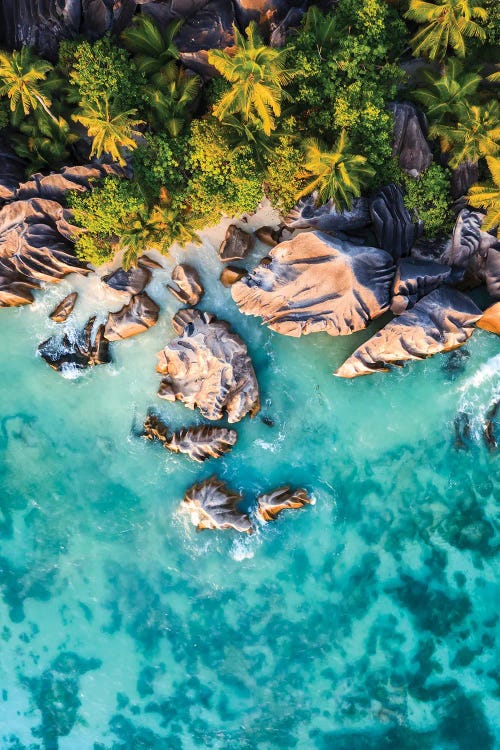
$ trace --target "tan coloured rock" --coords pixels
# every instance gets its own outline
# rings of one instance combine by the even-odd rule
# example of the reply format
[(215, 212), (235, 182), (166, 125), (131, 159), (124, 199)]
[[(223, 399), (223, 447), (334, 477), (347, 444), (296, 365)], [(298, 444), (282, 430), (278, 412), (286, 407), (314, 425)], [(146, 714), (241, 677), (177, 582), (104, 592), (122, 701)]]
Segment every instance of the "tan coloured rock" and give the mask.
[(258, 496), (257, 501), (258, 505), (256, 514), (260, 520), (267, 522), (275, 520), (279, 514), (284, 510), (301, 508), (306, 504), (311, 504), (311, 500), (307, 492), (303, 489), (297, 489), (293, 490), (288, 486), (282, 486), (269, 493), (263, 494)]
[(167, 289), (183, 304), (194, 306), (199, 302), (204, 293), (204, 289), (201, 283), (199, 275), (196, 269), (190, 265), (186, 264), (179, 264), (174, 267), (171, 276), (174, 285), (167, 285)]
[(156, 414), (149, 413), (144, 422), (142, 437), (151, 441), (158, 441), (164, 443), (168, 437), (168, 427)]
[(231, 287), (235, 283), (243, 278), (247, 273), (245, 269), (236, 267), (236, 266), (229, 265), (224, 268), (220, 275), (220, 280), (223, 285), (227, 288)]
[(213, 314), (189, 309), (180, 311), (174, 318), (174, 328), (181, 333), (169, 343), (159, 355), (157, 370), (163, 376), (158, 395), (170, 401), (180, 400), (191, 409), (198, 408), (204, 417), (211, 420), (222, 419), (226, 412), (229, 423), (239, 422), (248, 412), (253, 416), (260, 408), (258, 386), (254, 370), (245, 344), (231, 329), (227, 322), (218, 320)]
[(78, 292), (72, 292), (65, 297), (54, 309), (49, 316), (54, 322), (59, 323), (65, 322), (74, 309), (78, 296)]
[(437, 353), (453, 350), (463, 345), (473, 333), (475, 323), (481, 316), (481, 311), (469, 297), (453, 289), (443, 288), (434, 291), (424, 297), (412, 308), (393, 320), (355, 351), (334, 374), (340, 377), (351, 378), (380, 371), (388, 371), (391, 366), (401, 366), (405, 361), (424, 359)]
[(364, 328), (388, 309), (395, 266), (391, 256), (380, 248), (363, 247), (317, 232), (306, 232), (276, 246), (254, 271), (232, 286), (232, 296), (242, 312), (248, 315), (260, 316), (270, 328), (285, 335), (294, 336), (324, 331), (332, 335), (346, 335)]
[(105, 326), (104, 336), (110, 341), (115, 341), (128, 338), (144, 332), (156, 324), (159, 314), (160, 307), (151, 299), (147, 293), (143, 292), (132, 297), (129, 303), (125, 304), (117, 313), (109, 313)]
[(485, 310), (485, 311), (476, 324), (481, 329), (500, 335), (500, 302), (497, 302)]
[(243, 260), (248, 255), (252, 248), (254, 243), (254, 236), (250, 234), (239, 227), (235, 225), (230, 225), (227, 230), (223, 241), (219, 249), (219, 258), (224, 262), (239, 260)]
[(396, 315), (402, 314), (406, 309), (410, 309), (420, 299), (445, 283), (450, 279), (452, 270), (449, 266), (428, 261), (422, 261), (411, 258), (403, 258), (398, 264), (393, 287), (391, 310)]
[(199, 462), (203, 462), (210, 458), (218, 458), (230, 451), (237, 441), (237, 434), (235, 430), (215, 427), (207, 425), (201, 425), (199, 426), (185, 428), (174, 432), (171, 437), (167, 438), (164, 443), (164, 447), (175, 453), (182, 453), (188, 456), (193, 460)]
[(239, 511), (237, 507), (242, 498), (239, 494), (229, 488), (220, 480), (215, 475), (205, 480), (192, 486), (186, 493), (180, 507), (180, 511), (189, 513), (192, 523), (196, 526), (198, 531), (205, 529), (225, 530), (230, 529), (243, 533), (252, 534), (252, 529), (250, 520), (247, 514)]

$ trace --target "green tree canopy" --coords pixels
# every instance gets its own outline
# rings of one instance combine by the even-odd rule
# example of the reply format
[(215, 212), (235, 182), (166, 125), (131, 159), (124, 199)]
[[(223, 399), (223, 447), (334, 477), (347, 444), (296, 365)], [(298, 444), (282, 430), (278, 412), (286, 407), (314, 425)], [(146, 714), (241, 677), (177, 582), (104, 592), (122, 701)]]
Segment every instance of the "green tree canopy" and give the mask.
[(140, 133), (136, 128), (144, 122), (133, 118), (136, 114), (136, 109), (123, 112), (114, 110), (110, 107), (107, 97), (94, 105), (87, 105), (83, 106), (80, 113), (73, 115), (72, 119), (84, 126), (92, 140), (91, 156), (100, 157), (104, 154), (108, 154), (123, 167), (126, 163), (122, 153), (123, 149), (135, 150), (137, 144), (133, 137), (139, 137)]
[(429, 132), (432, 137), (439, 137), (444, 152), (451, 152), (450, 166), (456, 167), (461, 163), (466, 161), (477, 162), (481, 157), (496, 156), (500, 149), (500, 103), (493, 100), (483, 105), (471, 105), (463, 104), (456, 106), (455, 111), (457, 122), (451, 125), (440, 123), (433, 124)]
[(53, 70), (53, 66), (47, 61), (36, 56), (30, 48), (22, 46), (21, 50), (15, 50), (11, 53), (5, 52), (0, 52), (0, 96), (7, 96), (10, 101), (11, 112), (20, 113), (27, 115), (40, 107), (44, 110), (49, 117), (56, 119), (50, 109), (52, 101), (48, 93), (48, 76)]
[(428, 57), (432, 60), (443, 60), (450, 46), (459, 57), (464, 57), (466, 53), (466, 39), (475, 37), (483, 41), (486, 37), (484, 26), (488, 18), (488, 14), (478, 0), (410, 0), (409, 8), (404, 17), (410, 20), (424, 25), (414, 36), (411, 41), (415, 55), (423, 55)]
[(483, 229), (487, 231), (491, 230), (500, 225), (500, 158), (490, 156), (486, 158), (487, 163), (491, 174), (491, 180), (485, 184), (479, 184), (471, 187), (468, 192), (469, 202), (472, 206), (486, 209), (487, 213), (483, 223)]
[(174, 39), (183, 23), (182, 20), (174, 21), (162, 32), (152, 18), (143, 14), (136, 18), (132, 24), (122, 33), (122, 39), (126, 47), (134, 56), (134, 61), (140, 72), (149, 77), (159, 72), (171, 61), (179, 57), (179, 53), (175, 44)]
[(458, 58), (452, 57), (447, 63), (444, 71), (440, 72), (425, 70), (421, 73), (425, 88), (417, 89), (414, 93), (414, 98), (423, 105), (430, 120), (437, 122), (441, 122), (453, 117), (454, 110), (470, 103), (475, 94), (482, 79), (477, 73), (464, 71), (462, 62)]

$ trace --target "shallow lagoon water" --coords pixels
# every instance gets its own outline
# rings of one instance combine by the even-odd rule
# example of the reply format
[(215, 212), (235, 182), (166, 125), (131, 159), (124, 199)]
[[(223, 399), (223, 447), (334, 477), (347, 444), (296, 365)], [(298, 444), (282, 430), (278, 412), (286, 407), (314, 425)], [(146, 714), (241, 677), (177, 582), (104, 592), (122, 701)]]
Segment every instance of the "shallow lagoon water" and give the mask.
[[(238, 313), (229, 293), (217, 281), (220, 268), (208, 234), (203, 249), (176, 254), (198, 265), (208, 291), (201, 306), (228, 320), (248, 344), (261, 386), (262, 414), (237, 425), (238, 446), (225, 457), (200, 466), (135, 437), (148, 408), (155, 407), (174, 427), (201, 422), (199, 414), (157, 399), (156, 354), (172, 335), (170, 321), (177, 302), (164, 290), (168, 272), (156, 272), (149, 291), (162, 307), (160, 323), (146, 334), (112, 345), (113, 364), (63, 379), (36, 356), (36, 345), (59, 328), (46, 315), (73, 287), (82, 292), (68, 327), (84, 323), (92, 312), (121, 308), (123, 298), (106, 290), (96, 278), (70, 278), (41, 292), (31, 308), (1, 310), (0, 469), (0, 611), (0, 747), (4, 750), (237, 750), (309, 749), (482, 750), (497, 747), (500, 738), (498, 656), (498, 522), (494, 507), (500, 496), (500, 459), (488, 450), (481, 435), (483, 416), (500, 390), (498, 338), (478, 330), (463, 351), (408, 365), (404, 370), (343, 382), (331, 374), (368, 334), (334, 339), (322, 334), (296, 340), (277, 335)], [(315, 505), (283, 516), (248, 538), (225, 532), (198, 532), (176, 511), (188, 486), (215, 472), (243, 494), (250, 509), (258, 493), (285, 483), (305, 486), (313, 493)], [(471, 433), (466, 450), (455, 449), (454, 420), (460, 411), (470, 413)]]

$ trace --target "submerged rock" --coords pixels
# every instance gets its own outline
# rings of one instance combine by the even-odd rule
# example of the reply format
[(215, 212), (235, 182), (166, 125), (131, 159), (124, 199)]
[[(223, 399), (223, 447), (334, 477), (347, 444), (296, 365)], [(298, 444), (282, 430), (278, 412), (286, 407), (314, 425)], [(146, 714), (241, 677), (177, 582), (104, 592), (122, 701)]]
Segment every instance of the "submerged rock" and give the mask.
[(394, 283), (391, 310), (394, 314), (399, 315), (413, 306), (421, 298), (450, 280), (452, 269), (447, 265), (417, 260), (412, 258), (406, 258), (399, 261)]
[(401, 189), (392, 183), (376, 192), (370, 204), (370, 210), (378, 244), (382, 248), (388, 252), (397, 260), (401, 257), (408, 256), (420, 232), (419, 228), (414, 224), (408, 210), (405, 206)]
[(186, 264), (177, 264), (172, 271), (171, 278), (174, 283), (173, 285), (167, 285), (167, 289), (183, 304), (194, 306), (199, 302), (204, 293), (204, 289), (201, 283), (199, 275), (196, 269), (190, 265)]
[(102, 281), (111, 288), (117, 291), (135, 295), (143, 292), (146, 286), (150, 281), (152, 277), (151, 270), (145, 266), (140, 265), (133, 267), (126, 272), (122, 267), (113, 272), (102, 277)]
[(306, 504), (311, 504), (311, 500), (307, 492), (303, 489), (297, 489), (293, 490), (288, 486), (283, 486), (269, 493), (263, 494), (258, 496), (257, 501), (258, 505), (256, 513), (258, 517), (265, 522), (276, 520), (277, 516), (284, 510), (289, 509), (298, 509), (302, 507)]
[(164, 443), (168, 437), (168, 426), (156, 415), (151, 413), (146, 416), (143, 427), (142, 437), (151, 441), (158, 441)]
[(496, 451), (498, 448), (498, 441), (495, 432), (495, 421), (500, 409), (500, 400), (492, 403), (488, 409), (485, 416), (485, 420), (483, 428), (483, 435), (486, 443), (490, 451)]
[(59, 323), (65, 322), (66, 320), (72, 312), (76, 303), (78, 296), (78, 292), (72, 292), (65, 297), (54, 309), (49, 316), (54, 322)]
[(219, 320), (212, 314), (193, 309), (180, 311), (174, 318), (174, 326), (179, 333), (159, 354), (158, 372), (164, 376), (159, 389), (159, 396), (170, 401), (180, 400), (191, 409), (198, 408), (205, 418), (215, 420), (222, 419), (226, 411), (229, 423), (239, 422), (248, 412), (253, 416), (260, 408), (258, 386), (254, 370), (245, 344), (231, 329), (227, 322)]
[(235, 283), (240, 280), (245, 276), (247, 272), (244, 268), (240, 268), (236, 266), (229, 265), (224, 268), (220, 275), (220, 280), (223, 285), (227, 288), (231, 286)]
[(246, 513), (239, 511), (237, 507), (241, 500), (241, 495), (229, 488), (220, 480), (215, 475), (205, 480), (192, 486), (186, 493), (180, 507), (181, 511), (189, 513), (192, 523), (196, 526), (198, 531), (205, 529), (215, 529), (219, 530), (232, 529), (242, 533), (252, 534), (252, 529), (249, 517)]
[(49, 366), (58, 371), (62, 370), (66, 366), (71, 366), (81, 369), (111, 362), (109, 351), (109, 342), (104, 336), (104, 325), (99, 326), (94, 336), (92, 334), (95, 320), (93, 316), (87, 323), (82, 333), (71, 340), (66, 333), (62, 339), (52, 337), (41, 343), (38, 348), (39, 353)]
[(262, 317), (264, 322), (272, 329), (285, 335), (296, 336), (325, 330), (329, 335), (346, 335), (364, 328), (389, 308), (391, 287), (395, 269), (391, 256), (383, 250), (371, 247), (363, 247), (317, 232), (301, 233), (290, 241), (281, 243), (270, 251), (269, 257), (263, 259), (255, 270), (232, 286), (232, 296), (244, 314)]
[(143, 292), (132, 297), (130, 301), (115, 313), (109, 313), (105, 326), (104, 334), (107, 340), (114, 341), (131, 337), (141, 333), (155, 325), (158, 319), (160, 307), (151, 299), (147, 293)]
[[(332, 199), (325, 204), (316, 207), (316, 194), (313, 195), (301, 200), (290, 212), (285, 221), (286, 227), (293, 230), (310, 228), (326, 232), (334, 232), (338, 231), (346, 233), (356, 232), (370, 225), (371, 219), (368, 200), (364, 198), (353, 199), (350, 210), (338, 211)], [(286, 238), (279, 237), (278, 242)]]
[(434, 291), (417, 302), (414, 307), (389, 323), (385, 327), (357, 349), (335, 373), (338, 377), (351, 378), (380, 371), (388, 371), (391, 366), (400, 366), (407, 360), (424, 359), (437, 353), (454, 349), (464, 344), (473, 333), (475, 323), (481, 316), (481, 312), (470, 298), (455, 290), (444, 288)]
[(500, 335), (500, 302), (497, 302), (485, 310), (485, 311), (475, 325), (480, 328), (493, 333)]
[(30, 290), (39, 287), (40, 282), (57, 282), (66, 275), (74, 272), (82, 274), (89, 273), (90, 269), (74, 256), (72, 238), (80, 231), (71, 224), (71, 214), (58, 203), (50, 200), (34, 198), (29, 200), (15, 201), (4, 205), (0, 212), (0, 307), (27, 303), (33, 300)]
[(164, 447), (175, 453), (182, 453), (189, 456), (192, 460), (203, 462), (210, 458), (218, 458), (230, 451), (237, 441), (237, 434), (235, 430), (204, 425), (186, 428), (176, 431), (164, 441)]
[(425, 116), (412, 104), (405, 102), (391, 104), (390, 108), (394, 115), (393, 157), (398, 157), (399, 167), (414, 176), (418, 176), (429, 167), (432, 162), (432, 153), (424, 134), (427, 130)]
[(233, 224), (228, 227), (225, 237), (219, 248), (219, 258), (224, 262), (239, 260), (245, 259), (250, 252), (254, 243), (254, 236)]

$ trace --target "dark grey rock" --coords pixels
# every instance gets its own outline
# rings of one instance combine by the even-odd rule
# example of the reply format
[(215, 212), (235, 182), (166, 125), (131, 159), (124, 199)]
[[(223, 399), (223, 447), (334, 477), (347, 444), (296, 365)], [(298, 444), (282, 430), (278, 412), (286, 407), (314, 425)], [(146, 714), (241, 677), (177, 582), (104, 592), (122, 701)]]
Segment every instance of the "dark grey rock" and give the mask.
[(114, 290), (134, 295), (141, 293), (152, 278), (152, 274), (148, 267), (139, 265), (126, 271), (122, 268), (120, 268), (110, 274), (102, 277), (102, 281)]
[[(285, 220), (285, 225), (289, 230), (304, 229), (310, 228), (325, 232), (334, 232), (355, 233), (369, 226), (372, 220), (368, 201), (364, 198), (353, 199), (350, 210), (338, 211), (332, 200), (325, 204), (316, 207), (316, 196), (313, 195), (301, 200), (290, 212)], [(289, 238), (280, 236), (277, 241), (284, 241)]]
[(370, 210), (377, 240), (379, 246), (391, 254), (395, 260), (409, 255), (411, 249), (420, 233), (419, 228), (413, 222), (409, 212), (405, 207), (402, 192), (395, 184), (391, 184), (376, 192), (370, 203)]
[(390, 105), (394, 118), (393, 156), (398, 158), (399, 166), (413, 176), (418, 176), (429, 167), (432, 162), (432, 153), (425, 137), (427, 130), (427, 125), (424, 114), (412, 104), (404, 102), (398, 102)]
[(221, 261), (225, 262), (245, 259), (252, 249), (254, 242), (254, 236), (233, 224), (228, 227), (225, 237), (219, 249), (219, 256)]
[(104, 336), (104, 325), (100, 325), (93, 336), (93, 330), (96, 317), (92, 317), (87, 323), (82, 333), (71, 339), (66, 333), (62, 339), (54, 336), (41, 343), (38, 348), (40, 355), (53, 369), (60, 371), (66, 366), (72, 366), (79, 369), (83, 369), (101, 364), (106, 364), (110, 362), (109, 343)]
[(412, 258), (400, 259), (397, 269), (392, 294), (391, 311), (397, 315), (414, 306), (418, 300), (449, 281), (452, 275), (452, 269), (447, 265), (423, 261), (418, 261)]

